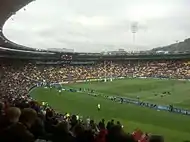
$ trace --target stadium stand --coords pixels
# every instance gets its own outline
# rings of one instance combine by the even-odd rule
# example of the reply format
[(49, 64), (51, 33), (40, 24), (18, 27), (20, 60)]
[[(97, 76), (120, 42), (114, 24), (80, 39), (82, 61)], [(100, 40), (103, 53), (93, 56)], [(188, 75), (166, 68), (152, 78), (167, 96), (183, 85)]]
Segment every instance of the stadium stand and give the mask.
[[(98, 78), (111, 77), (119, 77), (123, 76), (134, 77), (154, 77), (171, 78), (190, 79), (190, 71), (189, 73), (190, 65), (188, 61), (172, 61), (168, 60), (158, 61), (152, 60), (154, 61), (145, 61), (141, 62), (137, 61), (117, 61), (113, 62), (107, 61), (105, 66), (105, 62), (97, 62), (96, 64), (86, 65), (73, 65), (69, 64), (55, 65), (34, 64), (34, 63), (18, 61), (19, 62), (1, 62), (1, 86), (0, 90), (1, 100), (1, 115), (3, 119), (0, 126), (2, 131), (1, 134), (4, 135), (4, 130), (12, 136), (11, 138), (18, 137), (22, 141), (21, 139), (26, 138), (24, 141), (32, 141), (36, 139), (50, 140), (54, 142), (62, 140), (71, 141), (100, 141), (104, 142), (125, 141), (147, 141), (150, 137), (149, 135), (137, 129), (133, 134), (128, 134), (123, 132), (121, 125), (109, 122), (107, 128), (104, 121), (102, 121), (97, 125), (92, 119), (87, 127), (85, 122), (76, 120), (76, 116), (74, 115), (68, 118), (66, 115), (57, 114), (52, 108), (44, 108), (38, 103), (32, 100), (32, 99), (28, 94), (28, 92), (32, 86), (36, 85), (37, 82), (43, 82), (44, 80), (47, 82), (59, 82), (80, 80)], [(30, 124), (27, 126), (22, 134), (15, 130), (25, 129), (19, 127), (25, 122), (16, 122), (16, 124), (12, 126), (12, 122), (4, 118), (17, 116), (20, 110), (25, 112), (25, 108), (33, 108), (38, 115), (38, 117), (34, 116), (34, 111), (27, 109), (26, 114), (33, 116), (45, 124), (44, 126), (38, 122)], [(61, 116), (65, 119), (60, 122)], [(30, 118), (25, 118), (31, 122)], [(31, 130), (30, 126), (35, 128)], [(5, 137), (1, 137), (5, 140)], [(27, 132), (26, 135), (23, 133)], [(12, 141), (8, 139), (7, 141)]]
[[(5, 90), (0, 90), (4, 94), (8, 94), (15, 93), (17, 94), (20, 89), (16, 87), (20, 85), (21, 87), (26, 89), (22, 94), (26, 93), (33, 84), (31, 83), (31, 79), (37, 82), (42, 82), (45, 80), (50, 83), (57, 82), (71, 81), (80, 80), (90, 79), (116, 77), (122, 77), (126, 76), (131, 77), (148, 77), (167, 78), (190, 79), (190, 64), (185, 61), (157, 61), (135, 62), (133, 61), (132, 63), (126, 62), (106, 62), (105, 66), (103, 62), (91, 65), (72, 65), (68, 64), (60, 65), (50, 65), (46, 66), (42, 65), (24, 63), (10, 64), (8, 65), (1, 63), (2, 68), (1, 73), (4, 77), (1, 80), (1, 85), (7, 86)], [(14, 92), (10, 91), (14, 88)], [(26, 86), (22, 86), (22, 84), (25, 85)]]
[(28, 3), (32, 1), (33, 0), (13, 0), (15, 1), (9, 0), (1, 0), (0, 3), (0, 12), (1, 10), (0, 17), (0, 46), (2, 47), (14, 49), (27, 50), (31, 51), (35, 51), (35, 49), (25, 47), (21, 45), (15, 44), (17, 43), (12, 42), (6, 38), (3, 34), (3, 26), (8, 18), (15, 14), (16, 12), (24, 6), (28, 4)]

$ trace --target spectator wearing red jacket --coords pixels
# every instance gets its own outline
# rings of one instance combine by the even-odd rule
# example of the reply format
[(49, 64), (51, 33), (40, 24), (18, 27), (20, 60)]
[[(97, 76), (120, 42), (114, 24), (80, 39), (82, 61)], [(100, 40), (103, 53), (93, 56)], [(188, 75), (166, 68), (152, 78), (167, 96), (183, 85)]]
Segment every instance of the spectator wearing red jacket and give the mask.
[(136, 129), (132, 134), (135, 140), (138, 141), (140, 140), (143, 134), (143, 133), (140, 129)]
[(106, 136), (108, 132), (107, 131), (105, 127), (105, 121), (103, 118), (102, 121), (99, 122), (99, 127), (100, 131), (96, 138), (96, 142), (106, 142)]

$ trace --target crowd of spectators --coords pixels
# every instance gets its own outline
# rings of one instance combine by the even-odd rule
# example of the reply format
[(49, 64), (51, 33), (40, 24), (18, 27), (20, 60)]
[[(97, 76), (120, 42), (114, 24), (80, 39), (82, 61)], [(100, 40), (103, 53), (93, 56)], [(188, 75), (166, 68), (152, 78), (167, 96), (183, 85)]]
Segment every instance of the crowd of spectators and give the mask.
[(40, 65), (30, 64), (8, 65), (2, 64), (1, 71), (1, 82), (0, 93), (5, 94), (16, 95), (21, 94), (25, 94), (33, 84), (37, 81), (41, 82), (44, 80), (47, 82), (60, 82), (78, 80), (98, 78), (121, 77), (127, 76), (130, 77), (152, 77), (171, 78), (186, 79), (190, 79), (190, 62), (186, 61), (148, 61), (140, 62), (128, 61), (126, 62), (104, 62), (91, 65), (75, 65), (73, 66), (68, 64), (60, 65)]
[(119, 122), (115, 123), (114, 120), (109, 121), (106, 126), (105, 120), (101, 120), (98, 125), (92, 120), (80, 120), (74, 115), (70, 116), (58, 114), (50, 107), (45, 107), (34, 101), (32, 99), (28, 94), (29, 89), (38, 82), (46, 81), (47, 82), (60, 82), (95, 78), (116, 77), (121, 77), (125, 76), (134, 77), (156, 77), (171, 78), (190, 79), (190, 62), (186, 61), (148, 61), (140, 62), (129, 61), (125, 62), (103, 62), (91, 65), (71, 65), (67, 64), (61, 65), (37, 65), (33, 63), (21, 63), (13, 64), (1, 63), (0, 68), (0, 135), (0, 141), (5, 142), (32, 142), (38, 139), (49, 140), (53, 142), (63, 141), (70, 142), (74, 141), (85, 142), (133, 142), (138, 141), (142, 142), (153, 141), (162, 141), (162, 137), (151, 136), (139, 130), (137, 130), (132, 134), (125, 133), (122, 128)]

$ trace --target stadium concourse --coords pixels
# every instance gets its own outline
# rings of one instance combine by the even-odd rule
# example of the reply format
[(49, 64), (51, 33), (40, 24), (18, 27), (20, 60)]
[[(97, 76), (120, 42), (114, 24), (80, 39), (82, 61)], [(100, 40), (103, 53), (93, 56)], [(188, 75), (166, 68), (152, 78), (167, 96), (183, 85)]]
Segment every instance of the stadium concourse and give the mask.
[(121, 77), (125, 76), (132, 77), (147, 77), (189, 79), (190, 77), (190, 65), (188, 61), (184, 60), (169, 60), (137, 61), (128, 61), (111, 61), (101, 62), (101, 61), (91, 65), (70, 65), (72, 64), (52, 65), (36, 64), (33, 62), (11, 61), (1, 62), (0, 73), (1, 83), (0, 92), (1, 104), (0, 102), (1, 115), (0, 126), (1, 142), (6, 141), (11, 142), (16, 140), (20, 142), (31, 142), (37, 139), (49, 140), (54, 142), (61, 141), (69, 141), (110, 142), (124, 142), (134, 142), (132, 141), (146, 142), (163, 141), (162, 137), (147, 134), (138, 129), (131, 134), (124, 132), (120, 123), (115, 124), (113, 120), (108, 122), (106, 127), (106, 121), (101, 119), (99, 123), (95, 123), (94, 120), (89, 120), (89, 123), (77, 120), (77, 116), (73, 115), (69, 116), (56, 113), (52, 108), (43, 106), (39, 103), (33, 100), (28, 94), (29, 89), (40, 82), (48, 82), (46, 83), (82, 80), (87, 79), (111, 77)]

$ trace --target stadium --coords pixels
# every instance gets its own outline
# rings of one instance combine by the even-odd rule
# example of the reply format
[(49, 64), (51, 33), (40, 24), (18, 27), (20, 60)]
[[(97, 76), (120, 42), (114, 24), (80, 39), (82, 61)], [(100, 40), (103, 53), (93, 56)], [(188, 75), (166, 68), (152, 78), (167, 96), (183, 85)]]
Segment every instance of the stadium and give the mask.
[(40, 51), (36, 49), (20, 45), (10, 41), (3, 34), (3, 26), (8, 18), (20, 9), (31, 2), (33, 0), (1, 0), (0, 5), (0, 86), (0, 142), (22, 142), (47, 141), (57, 142), (61, 141), (100, 142), (164, 142), (181, 142), (190, 140), (190, 105), (190, 54), (186, 52), (182, 53), (159, 54), (142, 52), (137, 54), (118, 53), (112, 54), (68, 52), (57, 52), (45, 50)]

